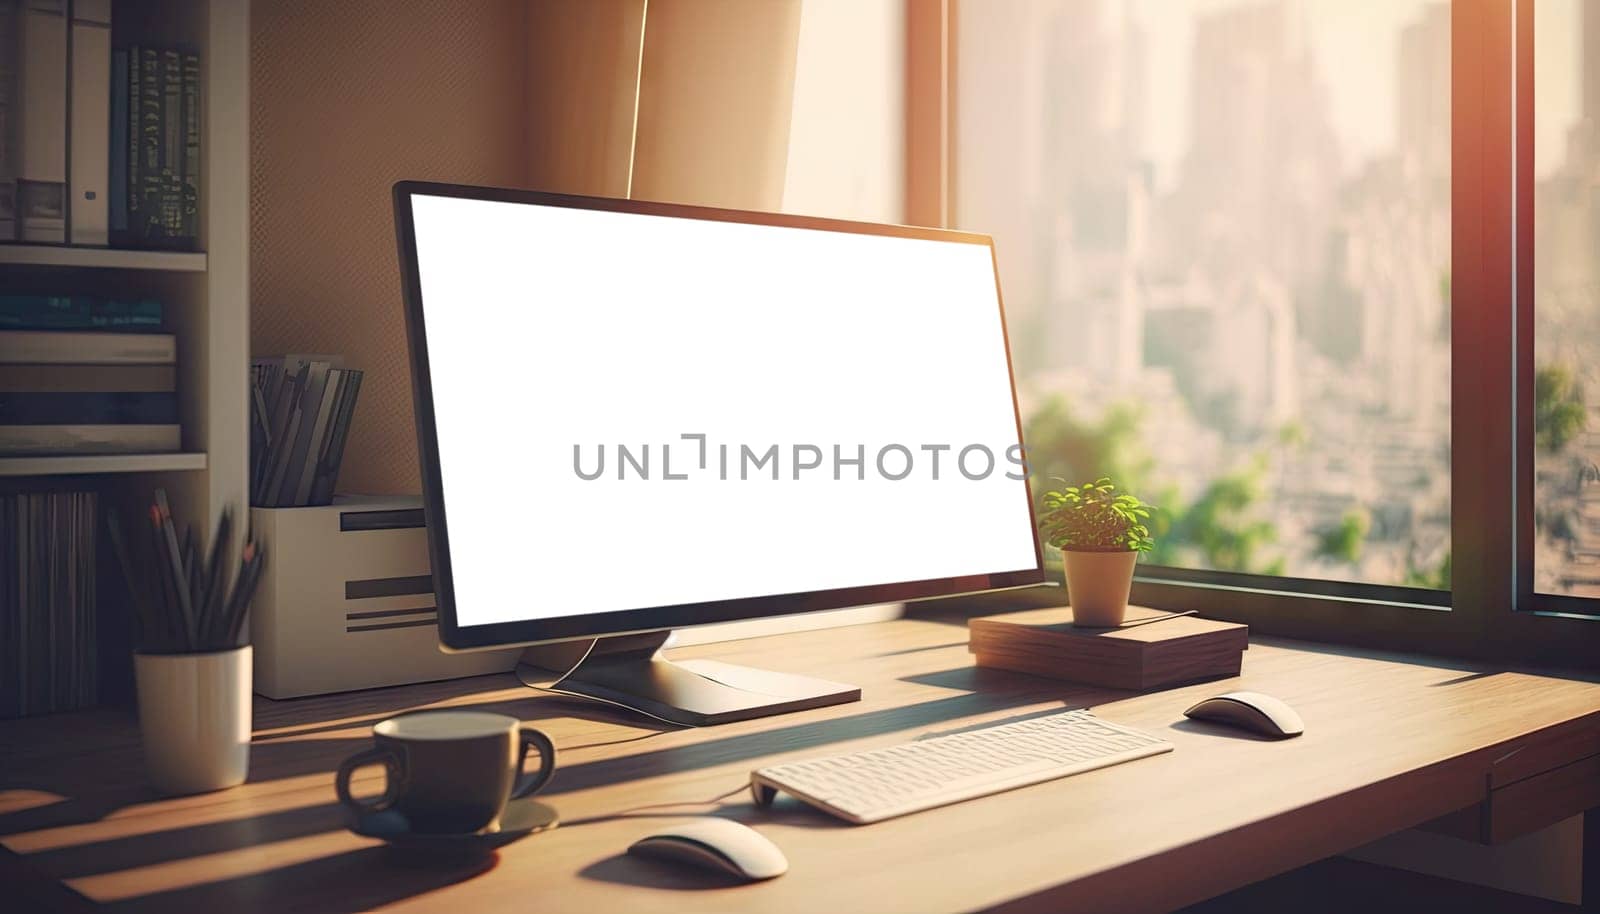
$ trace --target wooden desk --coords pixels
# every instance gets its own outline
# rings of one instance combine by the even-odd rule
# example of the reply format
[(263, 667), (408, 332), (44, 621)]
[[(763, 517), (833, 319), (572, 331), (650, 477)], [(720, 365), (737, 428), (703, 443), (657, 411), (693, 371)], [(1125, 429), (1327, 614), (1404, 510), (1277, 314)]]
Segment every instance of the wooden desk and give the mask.
[[(68, 907), (80, 895), (131, 910), (300, 911), (598, 912), (671, 910), (788, 912), (1012, 910), (1137, 911), (1172, 909), (1485, 801), (1496, 770), (1513, 786), (1575, 763), (1600, 734), (1600, 685), (1262, 639), (1247, 652), (1241, 678), (1140, 696), (972, 667), (963, 620), (907, 620), (693, 648), (682, 651), (860, 683), (861, 703), (701, 730), (661, 731), (590, 705), (532, 693), (503, 676), (286, 702), (258, 701), (251, 778), (241, 789), (160, 801), (143, 786), (135, 725), (124, 713), (105, 711), (0, 723), (0, 841), (13, 852), (0, 879), (14, 884), (19, 870), (41, 875), (32, 898), (47, 898), (46, 881)], [(343, 830), (329, 773), (340, 759), (366, 744), (369, 725), (389, 714), (426, 706), (483, 707), (539, 723), (560, 748), (560, 767), (546, 795), (565, 821), (557, 830), (513, 843), (482, 864), (416, 865)], [(769, 812), (755, 809), (739, 789), (753, 766), (888, 743), (1085, 704), (1108, 719), (1162, 734), (1178, 746), (1173, 753), (866, 827), (848, 827), (788, 800)], [(633, 839), (680, 816), (714, 812), (751, 824), (778, 844), (792, 862), (788, 876), (745, 887), (621, 855)], [(1184, 720), (1180, 712), (1200, 697), (1239, 686), (1275, 694), (1299, 709), (1308, 727), (1303, 738), (1270, 743)]]

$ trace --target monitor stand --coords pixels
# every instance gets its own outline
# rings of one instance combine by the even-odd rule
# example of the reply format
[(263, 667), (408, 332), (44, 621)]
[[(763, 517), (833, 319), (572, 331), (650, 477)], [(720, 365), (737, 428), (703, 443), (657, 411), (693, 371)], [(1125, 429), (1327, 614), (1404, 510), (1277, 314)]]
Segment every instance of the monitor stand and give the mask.
[(519, 678), (530, 687), (592, 699), (631, 709), (658, 719), (687, 726), (707, 726), (861, 700), (859, 687), (819, 679), (728, 664), (708, 659), (666, 660), (661, 651), (671, 632), (642, 633), (527, 647), (517, 667)]

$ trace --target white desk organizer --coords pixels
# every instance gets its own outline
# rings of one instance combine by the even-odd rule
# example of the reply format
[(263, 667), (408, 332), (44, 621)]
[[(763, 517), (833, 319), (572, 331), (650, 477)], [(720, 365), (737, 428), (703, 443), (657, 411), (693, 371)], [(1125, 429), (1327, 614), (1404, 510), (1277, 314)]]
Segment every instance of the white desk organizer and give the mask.
[(255, 692), (276, 699), (504, 672), (514, 668), (521, 649), (449, 655), (438, 650), (435, 606), (421, 500), (413, 497), (348, 497), (324, 507), (252, 508), (255, 531), (270, 552), (250, 614), (255, 656)]

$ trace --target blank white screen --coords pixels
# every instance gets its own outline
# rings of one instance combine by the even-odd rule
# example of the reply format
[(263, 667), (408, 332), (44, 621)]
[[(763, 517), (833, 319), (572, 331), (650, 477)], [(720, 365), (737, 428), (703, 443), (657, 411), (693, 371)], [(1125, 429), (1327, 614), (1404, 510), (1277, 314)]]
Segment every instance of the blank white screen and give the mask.
[[(458, 622), (462, 626), (1033, 569), (1037, 562), (1025, 487), (1005, 455), (1018, 439), (992, 260), (985, 245), (414, 195), (413, 220)], [(875, 466), (879, 449), (897, 443), (912, 452), (913, 472), (890, 481)], [(983, 480), (967, 479), (955, 465), (958, 450), (982, 444), (996, 460)], [(772, 480), (770, 464), (745, 480), (738, 476), (741, 444), (758, 455), (777, 444), (780, 478)], [(649, 445), (649, 478), (619, 478), (618, 444), (638, 455)], [(820, 447), (823, 465), (793, 478), (793, 445)], [(584, 472), (593, 472), (602, 445), (605, 471), (597, 480), (581, 479), (573, 464), (576, 445)], [(834, 445), (846, 459), (866, 453), (863, 472), (846, 463), (835, 480)], [(946, 445), (935, 481), (927, 445)], [(681, 435), (706, 435), (707, 469), (699, 469), (699, 443)], [(720, 478), (721, 445), (731, 450), (729, 479)], [(670, 446), (671, 471), (688, 479), (664, 479), (663, 448)], [(884, 467), (899, 475), (906, 459), (891, 451)], [(987, 465), (975, 449), (965, 466), (976, 475)]]

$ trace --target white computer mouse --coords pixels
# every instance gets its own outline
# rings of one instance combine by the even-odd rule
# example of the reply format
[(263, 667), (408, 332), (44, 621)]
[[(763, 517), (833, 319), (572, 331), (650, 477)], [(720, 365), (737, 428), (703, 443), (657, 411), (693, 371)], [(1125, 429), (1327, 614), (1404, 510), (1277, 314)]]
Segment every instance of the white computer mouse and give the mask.
[(627, 851), (631, 854), (726, 873), (748, 881), (764, 880), (782, 875), (789, 868), (785, 856), (773, 843), (756, 831), (738, 822), (718, 817), (706, 817), (673, 826), (650, 834), (632, 844)]
[(1301, 735), (1304, 731), (1304, 724), (1299, 715), (1286, 703), (1281, 700), (1262, 693), (1247, 691), (1234, 691), (1204, 700), (1183, 712), (1188, 717), (1241, 728), (1266, 737), (1283, 739)]

